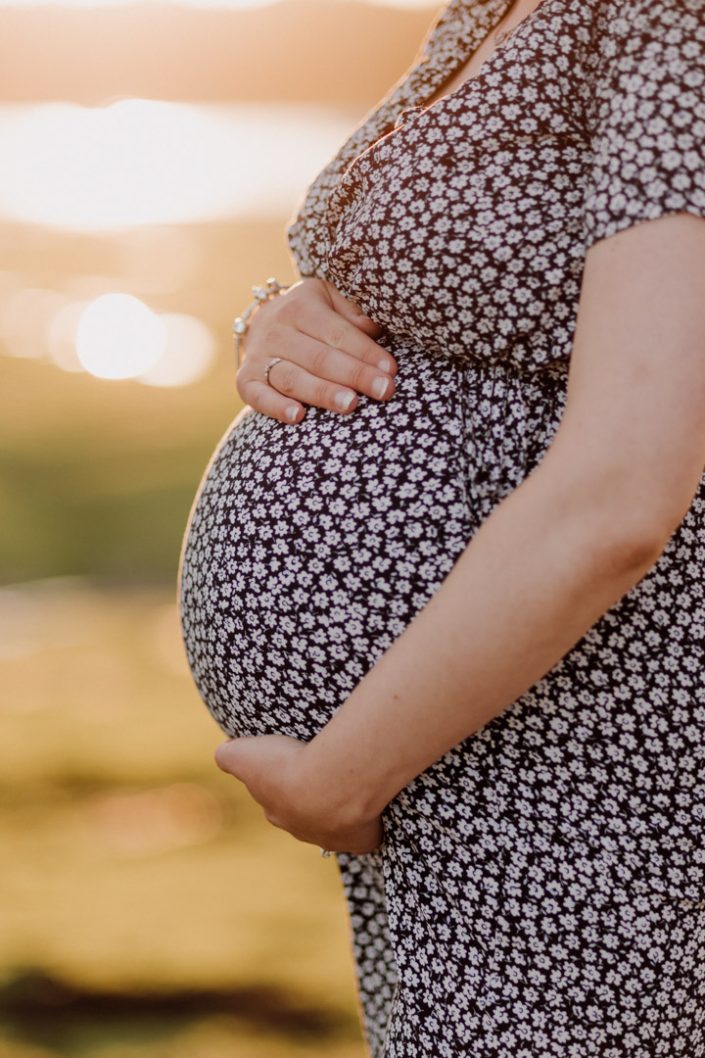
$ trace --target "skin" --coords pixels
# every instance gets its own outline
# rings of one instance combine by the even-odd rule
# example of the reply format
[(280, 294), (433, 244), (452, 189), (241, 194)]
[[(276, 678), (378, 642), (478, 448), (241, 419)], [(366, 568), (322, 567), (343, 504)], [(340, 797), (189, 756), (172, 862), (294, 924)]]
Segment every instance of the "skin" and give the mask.
[(563, 657), (601, 616), (649, 572), (691, 505), (705, 467), (705, 220), (692, 214), (676, 213), (638, 224), (591, 246), (586, 257), (564, 414), (549, 449), (533, 472), (492, 510), (433, 597), (363, 679), (327, 725), (308, 743), (277, 735), (229, 740), (216, 749), (216, 765), (244, 783), (271, 823), (300, 840), (338, 851), (365, 853), (377, 848), (383, 838), (382, 809), (408, 782), (514, 702)]
[[(393, 376), (397, 370), (396, 362), (389, 352), (374, 341), (382, 329), (330, 283), (317, 277), (306, 277), (283, 294), (259, 306), (251, 318), (247, 334), (242, 341), (243, 361), (236, 375), (236, 386), (242, 399), (255, 410), (284, 422), (297, 423), (302, 421), (306, 412), (303, 402), (343, 414), (353, 413), (357, 406), (357, 393), (363, 393), (375, 399), (390, 399), (394, 392)], [(454, 91), (467, 79), (476, 76), (497, 47), (493, 35), (499, 30), (513, 29), (539, 6), (541, 0), (518, 0), (510, 9), (462, 67), (425, 104), (430, 105)], [(273, 356), (283, 357), (282, 362), (271, 367), (268, 384), (264, 382), (264, 368)], [(374, 384), (386, 385), (381, 397)]]
[[(519, 698), (566, 654), (599, 618), (650, 571), (693, 501), (705, 463), (705, 220), (683, 212), (640, 224), (591, 246), (586, 256), (565, 413), (550, 448), (537, 468), (485, 520), (438, 591), (360, 683), (324, 729), (309, 744), (278, 735), (228, 740), (215, 751), (216, 765), (244, 783), (270, 822), (300, 840), (335, 850), (362, 854), (378, 847), (383, 838), (382, 810), (406, 784)], [(305, 279), (286, 325), (315, 340), (291, 342), (291, 330), (266, 333), (262, 314), (259, 340), (253, 337), (237, 384), (242, 397), (259, 410), (285, 420), (286, 397), (272, 396), (260, 380), (268, 356), (284, 354), (294, 365), (276, 365), (269, 378), (282, 392), (336, 411), (334, 397), (341, 384), (373, 396), (374, 360), (381, 348), (331, 318), (332, 312), (373, 340), (376, 326), (327, 283)], [(431, 105), (476, 74), (495, 49), (491, 33), (469, 60), (425, 105)], [(494, 29), (512, 28), (538, 7), (541, 0), (518, 0)], [(274, 319), (276, 299), (257, 311)]]
[[(288, 291), (260, 305), (253, 314), (243, 343), (244, 359), (236, 375), (236, 385), (241, 397), (254, 409), (283, 422), (300, 422), (306, 413), (301, 401), (342, 413), (355, 411), (359, 392), (380, 399), (374, 388), (377, 379), (386, 383), (385, 400), (394, 394), (393, 376), (397, 370), (396, 360), (373, 339), (382, 329), (326, 280), (309, 276), (290, 287)], [(282, 356), (284, 360), (270, 369), (270, 386), (264, 382), (264, 368), (272, 356)], [(343, 397), (347, 404), (338, 405), (337, 396)], [(287, 414), (293, 408), (294, 418)]]

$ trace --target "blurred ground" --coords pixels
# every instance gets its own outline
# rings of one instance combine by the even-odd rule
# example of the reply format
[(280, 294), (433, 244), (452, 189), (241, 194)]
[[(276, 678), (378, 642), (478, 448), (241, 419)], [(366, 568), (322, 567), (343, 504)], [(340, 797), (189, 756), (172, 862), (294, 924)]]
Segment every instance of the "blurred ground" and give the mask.
[[(346, 911), (336, 863), (271, 826), (240, 785), (215, 767), (211, 757), (222, 736), (200, 701), (186, 669), (175, 608), (177, 560), (190, 507), (209, 455), (242, 406), (235, 385), (230, 322), (251, 300), (250, 285), (275, 274), (284, 284), (296, 278), (285, 240), (286, 217), (256, 214), (244, 207), (204, 224), (191, 214), (171, 225), (151, 216), (104, 233), (40, 222), (0, 201), (0, 839), (0, 1058), (364, 1058)], [(0, 104), (75, 102), (96, 110), (80, 127), (114, 101), (133, 114), (145, 100), (317, 103), (340, 108), (349, 131), (410, 64), (434, 11), (393, 11), (372, 4), (293, 1), (235, 13), (184, 12), (176, 4), (80, 5), (5, 6), (2, 17), (5, 57), (0, 74)], [(77, 368), (74, 348), (56, 322), (65, 309), (115, 291), (131, 294), (156, 313), (183, 313), (206, 326), (217, 347), (212, 367), (194, 384), (165, 388), (93, 377)], [(91, 152), (70, 154), (52, 110), (17, 114), (8, 106), (6, 177), (14, 200), (36, 207), (59, 188), (71, 207), (98, 202), (110, 222), (115, 190)], [(137, 179), (142, 139), (130, 151), (108, 138), (118, 178)], [(199, 179), (172, 167), (168, 192), (181, 180)], [(209, 161), (186, 137), (206, 176)], [(28, 134), (50, 115), (41, 137)], [(255, 164), (244, 152), (238, 167)]]
[(211, 754), (222, 737), (193, 690), (183, 658), (172, 590), (160, 588), (98, 588), (79, 578), (59, 578), (0, 590), (0, 677), (4, 704), (0, 717), (0, 841), (5, 851), (0, 879), (0, 1058), (45, 1058), (63, 1056), (101, 1058), (289, 1058), (317, 1054), (338, 1058), (362, 1058), (346, 917), (335, 862), (270, 826), (237, 782), (217, 771)]
[[(233, 313), (250, 301), (250, 283), (273, 273), (285, 283), (295, 278), (280, 221), (191, 225), (187, 238), (198, 250), (188, 284), (149, 299), (156, 309), (194, 313), (218, 338), (217, 360), (200, 382), (166, 389), (59, 369), (45, 353), (43, 321), (21, 316), (32, 355), (0, 357), (0, 656), (0, 1023), (0, 1058), (362, 1058), (347, 918), (336, 863), (271, 826), (240, 785), (216, 769), (211, 756), (222, 735), (198, 697), (185, 665), (175, 605), (178, 556), (190, 507), (212, 449), (243, 405), (235, 388), (231, 327)], [(69, 290), (77, 283), (141, 293), (138, 279), (122, 274), (111, 239), (7, 225), (1, 231), (13, 277), (23, 275), (28, 288)], [(147, 258), (151, 230), (142, 231), (144, 281), (158, 282), (165, 255)]]

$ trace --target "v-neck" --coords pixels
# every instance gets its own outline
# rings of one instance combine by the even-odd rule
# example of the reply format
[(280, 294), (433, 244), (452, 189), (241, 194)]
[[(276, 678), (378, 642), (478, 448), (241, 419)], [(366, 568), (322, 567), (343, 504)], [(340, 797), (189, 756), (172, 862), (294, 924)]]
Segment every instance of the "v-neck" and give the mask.
[[(440, 59), (434, 55), (431, 79), (424, 78), (421, 88), (424, 93), (416, 104), (405, 109), (412, 110), (427, 110), (446, 101), (483, 76), (486, 70), (500, 53), (501, 49), (493, 49), (476, 74), (463, 80), (455, 89), (437, 98), (433, 98), (443, 85), (452, 81), (459, 70), (469, 63), (515, 4), (515, 0), (488, 0), (483, 4), (474, 4), (468, 12), (462, 6), (466, 0), (461, 0), (459, 31), (452, 50)], [(512, 37), (534, 19), (551, 0), (542, 1), (512, 29)], [(431, 69), (427, 67), (427, 73), (431, 73)]]
[[(446, 102), (471, 88), (490, 64), (496, 62), (504, 48), (493, 51), (473, 77), (465, 79), (457, 88), (432, 102), (428, 102), (443, 84), (448, 83), (495, 29), (513, 5), (516, 0), (450, 0), (426, 42), (425, 53), (411, 69), (396, 90), (399, 100), (403, 105), (398, 109), (395, 105), (393, 120), (388, 123), (381, 121), (375, 130), (377, 134), (359, 152), (350, 159), (344, 172), (347, 177), (355, 172), (362, 160), (403, 126), (407, 115), (423, 113)], [(345, 180), (341, 179), (327, 200), (325, 209), (330, 221), (345, 193)], [(517, 24), (513, 31), (512, 37), (548, 6), (554, 3), (563, 3), (567, 0), (542, 0), (535, 9)], [(379, 110), (379, 116), (389, 115), (388, 103)]]

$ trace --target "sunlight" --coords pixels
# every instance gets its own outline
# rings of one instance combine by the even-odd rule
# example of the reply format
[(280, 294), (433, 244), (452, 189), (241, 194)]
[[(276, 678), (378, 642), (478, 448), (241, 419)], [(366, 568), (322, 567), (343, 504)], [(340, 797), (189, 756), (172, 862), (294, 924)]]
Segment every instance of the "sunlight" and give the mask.
[(160, 317), (167, 331), (167, 342), (163, 353), (157, 362), (145, 372), (138, 375), (136, 381), (149, 385), (163, 387), (173, 387), (187, 385), (198, 381), (212, 365), (216, 356), (216, 340), (211, 330), (198, 318), (184, 314), (166, 313)]
[(165, 351), (167, 340), (166, 328), (160, 317), (134, 296), (121, 293), (111, 293), (100, 296), (88, 305), (81, 314), (76, 333), (76, 349), (79, 360), (87, 371), (97, 377), (107, 379), (121, 379), (132, 378), (147, 371), (155, 365)]
[(56, 314), (50, 333), (51, 357), (57, 365), (67, 371), (85, 370), (96, 377), (104, 379), (133, 379), (143, 384), (158, 387), (176, 387), (192, 384), (205, 375), (215, 361), (218, 344), (210, 328), (200, 319), (184, 313), (155, 313), (136, 297), (121, 293), (109, 293), (98, 297), (87, 303), (70, 302)]
[(128, 97), (103, 107), (94, 108), (64, 103), (0, 106), (0, 155), (13, 163), (0, 167), (0, 217), (83, 231), (111, 231), (142, 224), (169, 224), (231, 216), (281, 218), (292, 210), (304, 189), (349, 133), (352, 117), (332, 107), (279, 104), (213, 104), (202, 106)]
[(13, 357), (29, 359), (42, 359), (46, 353), (46, 335), (51, 320), (61, 310), (64, 303), (64, 296), (59, 291), (33, 286), (21, 286), (0, 299), (0, 343), (5, 351)]
[(46, 351), (51, 361), (58, 367), (67, 372), (81, 372), (85, 370), (77, 355), (76, 344), (76, 335), (81, 316), (86, 306), (86, 302), (67, 299), (62, 306), (55, 311), (46, 329)]
[[(205, 10), (212, 9), (242, 9), (267, 6), (280, 0), (0, 0), (0, 7), (49, 7), (92, 8), (142, 6), (148, 5), (165, 7), (172, 6), (197, 8)], [(360, 2), (380, 5), (413, 8), (434, 7), (425, 0), (360, 0)]]
[(94, 8), (140, 6), (185, 6), (205, 9), (214, 8), (239, 9), (265, 6), (277, 0), (0, 0), (0, 7), (64, 7), (89, 9)]

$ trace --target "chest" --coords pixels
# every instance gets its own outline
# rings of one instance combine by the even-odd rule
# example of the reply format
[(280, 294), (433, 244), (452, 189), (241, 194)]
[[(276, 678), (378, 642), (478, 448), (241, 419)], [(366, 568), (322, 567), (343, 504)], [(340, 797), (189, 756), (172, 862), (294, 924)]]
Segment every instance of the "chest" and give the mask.
[(453, 93), (465, 82), (479, 75), (496, 50), (502, 46), (508, 35), (512, 34), (539, 6), (544, 0), (519, 0), (510, 6), (509, 10), (485, 37), (479, 45), (454, 73), (435, 90), (427, 105), (432, 105), (445, 96)]
[(424, 108), (411, 108), (402, 122), (353, 159), (329, 194), (324, 219), (322, 274), (380, 324), (425, 350), (490, 359), (513, 359), (529, 369), (569, 357), (585, 255), (582, 225), (585, 169), (589, 156), (580, 107), (581, 74), (577, 66), (580, 22), (575, 21), (576, 45), (572, 54), (564, 52), (565, 34), (545, 31), (506, 43), (488, 62), (480, 63), (480, 73)]

